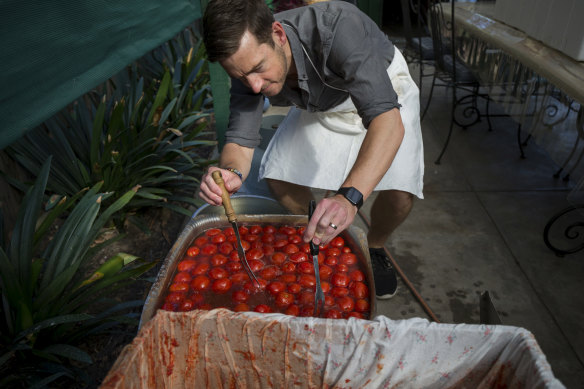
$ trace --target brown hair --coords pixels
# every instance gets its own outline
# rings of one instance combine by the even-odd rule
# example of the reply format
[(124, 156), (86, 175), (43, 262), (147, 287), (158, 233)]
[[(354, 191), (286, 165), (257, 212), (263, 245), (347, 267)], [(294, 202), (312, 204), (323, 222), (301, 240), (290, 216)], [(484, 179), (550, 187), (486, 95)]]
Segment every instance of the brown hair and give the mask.
[(213, 62), (225, 60), (237, 51), (244, 33), (248, 30), (255, 36), (259, 44), (266, 43), (274, 47), (272, 36), (272, 24), (274, 20), (272, 12), (263, 0), (211, 0), (207, 6), (203, 19), (203, 37), (207, 52), (209, 61)]

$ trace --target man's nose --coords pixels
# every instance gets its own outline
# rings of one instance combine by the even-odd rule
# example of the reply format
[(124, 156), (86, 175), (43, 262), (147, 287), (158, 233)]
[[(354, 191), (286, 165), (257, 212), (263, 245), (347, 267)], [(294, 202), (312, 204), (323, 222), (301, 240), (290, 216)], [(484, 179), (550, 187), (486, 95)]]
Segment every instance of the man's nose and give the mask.
[(260, 76), (254, 75), (249, 75), (246, 80), (249, 86), (253, 91), (255, 93), (260, 93), (262, 88), (263, 82), (263, 81)]

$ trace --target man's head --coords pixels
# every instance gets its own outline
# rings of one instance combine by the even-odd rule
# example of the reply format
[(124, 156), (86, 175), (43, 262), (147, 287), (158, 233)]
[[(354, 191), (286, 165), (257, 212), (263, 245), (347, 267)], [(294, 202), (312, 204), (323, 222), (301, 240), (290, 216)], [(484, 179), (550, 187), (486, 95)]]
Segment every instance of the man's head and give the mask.
[(273, 96), (279, 93), (282, 89), (292, 65), (292, 57), (284, 27), (279, 22), (275, 22), (272, 13), (263, 0), (211, 0), (205, 13), (204, 20), (204, 39), (210, 61), (218, 61), (231, 77), (241, 80), (246, 85), (256, 93), (261, 93), (267, 96)]

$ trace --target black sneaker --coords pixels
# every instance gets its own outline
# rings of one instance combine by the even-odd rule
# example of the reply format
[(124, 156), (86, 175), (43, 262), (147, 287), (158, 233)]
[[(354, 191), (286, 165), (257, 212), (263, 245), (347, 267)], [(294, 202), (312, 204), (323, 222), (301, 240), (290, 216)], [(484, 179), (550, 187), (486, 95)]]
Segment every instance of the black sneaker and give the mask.
[(397, 280), (395, 272), (388, 257), (383, 248), (369, 248), (374, 278), (376, 293), (376, 297), (381, 300), (393, 297), (397, 291)]

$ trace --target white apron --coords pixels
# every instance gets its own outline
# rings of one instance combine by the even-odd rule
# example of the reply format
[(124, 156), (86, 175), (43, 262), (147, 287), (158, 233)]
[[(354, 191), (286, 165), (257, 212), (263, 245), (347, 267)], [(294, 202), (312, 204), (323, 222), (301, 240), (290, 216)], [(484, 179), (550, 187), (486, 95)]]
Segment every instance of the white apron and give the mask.
[[(270, 142), (263, 156), (259, 172), (259, 179), (270, 178), (319, 189), (336, 190), (341, 186), (353, 166), (366, 133), (365, 129), (355, 107), (350, 98), (327, 112), (311, 112), (293, 107), (282, 122)], [(400, 112), (405, 131), (402, 143), (391, 166), (376, 187), (374, 191), (394, 189), (409, 192), (422, 199), (424, 164), (419, 109), (419, 89), (410, 76), (406, 61), (396, 47), (394, 58), (387, 71), (401, 107)]]

